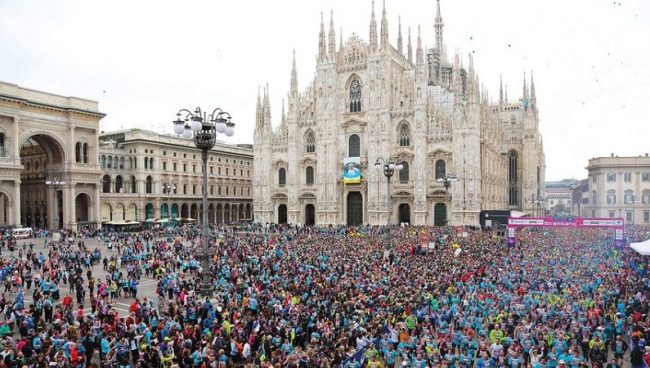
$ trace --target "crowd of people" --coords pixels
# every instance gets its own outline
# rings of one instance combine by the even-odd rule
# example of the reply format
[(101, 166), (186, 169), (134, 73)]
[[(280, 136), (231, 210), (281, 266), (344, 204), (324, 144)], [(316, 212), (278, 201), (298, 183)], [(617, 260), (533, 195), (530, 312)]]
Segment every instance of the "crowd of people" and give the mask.
[[(627, 248), (617, 249), (607, 230), (525, 230), (518, 234), (517, 246), (510, 247), (493, 232), (467, 228), (394, 226), (390, 248), (385, 227), (297, 227), (256, 224), (222, 231), (209, 243), (213, 255), (207, 269), (197, 256), (201, 245), (198, 229), (189, 227), (169, 231), (93, 234), (103, 240), (90, 248), (84, 235), (65, 233), (57, 243), (48, 242), (44, 251), (35, 251), (29, 240), (12, 252), (6, 251), (12, 239), (5, 239), (0, 266), (0, 277), (6, 288), (0, 299), (0, 367), (330, 367), (550, 367), (647, 367), (650, 360), (647, 260)], [(139, 296), (138, 285), (145, 280), (156, 280), (155, 297)], [(629, 235), (638, 238), (650, 236), (647, 230), (637, 228)], [(128, 301), (126, 314), (115, 307), (116, 300)], [(208, 296), (201, 287), (201, 279), (211, 282)]]

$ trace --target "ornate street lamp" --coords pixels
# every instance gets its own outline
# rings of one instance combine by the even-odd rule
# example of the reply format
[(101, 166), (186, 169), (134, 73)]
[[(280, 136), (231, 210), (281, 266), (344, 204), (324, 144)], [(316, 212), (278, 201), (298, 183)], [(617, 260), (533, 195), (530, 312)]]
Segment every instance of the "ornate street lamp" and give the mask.
[(380, 157), (377, 158), (375, 164), (375, 168), (378, 172), (383, 169), (383, 173), (387, 180), (387, 205), (388, 221), (387, 219), (388, 235), (389, 249), (393, 249), (391, 230), (391, 224), (392, 210), (390, 192), (390, 188), (391, 178), (395, 172), (403, 169), (403, 165), (400, 163), (396, 163), (396, 158), (392, 156), (387, 159)]
[(443, 184), (445, 188), (446, 193), (447, 192), (452, 182), (455, 182), (459, 179), (454, 175), (448, 175), (444, 177), (440, 177), (436, 179), (436, 182), (439, 183)]
[(58, 206), (58, 191), (61, 186), (65, 185), (65, 181), (61, 180), (57, 177), (54, 177), (49, 180), (46, 180), (45, 184), (50, 187), (54, 190), (54, 230), (58, 230), (60, 227), (59, 217), (58, 215), (59, 211)]
[(193, 137), (195, 146), (202, 151), (203, 173), (202, 179), (203, 189), (203, 207), (202, 211), (203, 219), (203, 225), (202, 254), (198, 254), (202, 261), (203, 271), (201, 277), (200, 294), (206, 297), (212, 295), (212, 287), (210, 277), (209, 225), (208, 218), (207, 164), (208, 151), (214, 147), (216, 142), (217, 133), (222, 133), (229, 137), (234, 134), (234, 124), (229, 113), (224, 111), (220, 108), (216, 108), (209, 116), (198, 107), (193, 112), (186, 109), (179, 110), (177, 114), (177, 119), (173, 121), (174, 133), (181, 135), (184, 138), (188, 139)]

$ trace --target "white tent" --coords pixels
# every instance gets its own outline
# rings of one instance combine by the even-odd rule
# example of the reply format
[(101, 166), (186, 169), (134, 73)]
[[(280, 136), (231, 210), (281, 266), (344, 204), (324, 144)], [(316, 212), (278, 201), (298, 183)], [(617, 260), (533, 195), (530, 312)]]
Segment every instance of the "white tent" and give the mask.
[(650, 254), (650, 239), (647, 240), (642, 242), (632, 243), (631, 242), (630, 247), (640, 254), (645, 256), (649, 256)]

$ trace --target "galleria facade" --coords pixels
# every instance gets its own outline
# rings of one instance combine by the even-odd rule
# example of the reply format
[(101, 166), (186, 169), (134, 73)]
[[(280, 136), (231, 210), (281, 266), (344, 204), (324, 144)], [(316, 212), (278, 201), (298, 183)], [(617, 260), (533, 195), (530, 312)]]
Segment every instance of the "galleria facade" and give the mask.
[[(273, 129), (268, 92), (258, 95), (254, 141), (255, 173), (253, 187), (255, 220), (265, 222), (319, 224), (379, 224), (403, 222), (419, 225), (478, 225), (481, 210), (513, 209), (530, 211), (543, 190), (545, 166), (542, 140), (538, 126), (538, 109), (532, 73), (529, 83), (524, 75), (523, 96), (511, 103), (501, 87), (498, 102), (491, 103), (487, 91), (480, 85), (471, 53), (466, 67), (457, 53), (450, 58), (443, 43), (443, 23), (439, 2), (434, 26), (436, 43), (432, 48), (422, 48), (419, 26), (414, 53), (409, 30), (405, 47), (400, 24), (396, 47), (389, 42), (386, 8), (382, 12), (379, 33), (373, 6), (370, 18), (369, 42), (352, 33), (346, 42), (337, 42), (333, 18), (326, 33), (322, 18), (315, 76), (305, 91), (299, 91), (295, 55), (291, 71), (287, 113), (283, 110), (280, 124)], [(403, 169), (395, 173), (390, 184), (381, 170), (373, 168), (378, 158), (402, 163)], [(355, 184), (345, 183), (342, 177), (344, 161), (358, 163), (362, 179)], [(458, 178), (447, 186), (440, 182), (452, 177)]]

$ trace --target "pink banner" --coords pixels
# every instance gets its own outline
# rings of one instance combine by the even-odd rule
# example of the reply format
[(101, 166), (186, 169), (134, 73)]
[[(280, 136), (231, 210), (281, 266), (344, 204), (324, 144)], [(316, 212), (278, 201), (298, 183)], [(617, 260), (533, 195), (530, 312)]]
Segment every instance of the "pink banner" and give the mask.
[(521, 227), (572, 227), (595, 228), (611, 228), (615, 229), (615, 242), (617, 246), (624, 246), (624, 241), (623, 237), (624, 229), (624, 222), (623, 218), (592, 218), (570, 217), (563, 218), (545, 217), (522, 217), (518, 218), (508, 218), (507, 232), (508, 244), (512, 246), (516, 244), (516, 238), (515, 229)]

